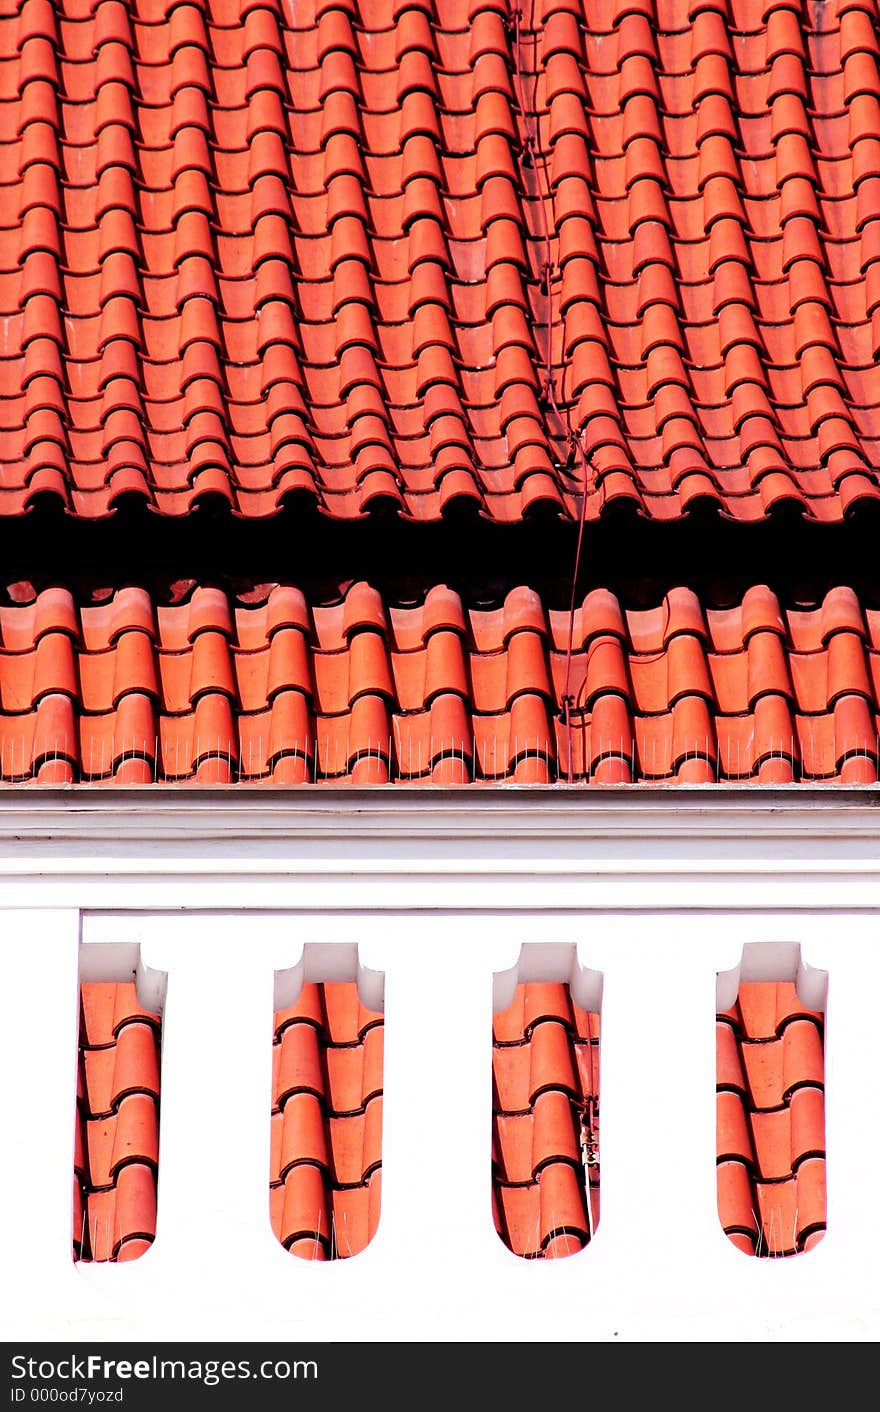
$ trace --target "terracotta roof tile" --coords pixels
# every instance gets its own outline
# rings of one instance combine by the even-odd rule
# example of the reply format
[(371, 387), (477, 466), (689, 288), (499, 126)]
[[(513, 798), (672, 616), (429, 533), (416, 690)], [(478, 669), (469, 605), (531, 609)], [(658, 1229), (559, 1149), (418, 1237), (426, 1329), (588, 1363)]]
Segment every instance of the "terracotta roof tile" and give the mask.
[(822, 1014), (803, 1007), (792, 982), (741, 982), (736, 1003), (717, 1019), (717, 1177), (719, 1217), (728, 1236), (747, 1254), (771, 1257), (789, 1255), (811, 1248), (826, 1230), (825, 1179), (824, 1025)]
[(566, 984), (520, 983), (508, 1008), (493, 1017), (493, 1213), (498, 1234), (513, 1253), (529, 1258), (558, 1258), (579, 1252), (590, 1240), (599, 1220), (599, 1016), (576, 1005)]
[(329, 8), (308, 0), (294, 10), (222, 0), (210, 7), (62, 3), (50, 11), (30, 0), (0, 21), (0, 514), (18, 515), (44, 498), (86, 518), (102, 517), (130, 497), (174, 517), (207, 500), (258, 518), (301, 496), (330, 517), (350, 520), (378, 507), (430, 522), (465, 504), (487, 519), (515, 522), (537, 510), (576, 519), (585, 482), (589, 518), (620, 501), (663, 521), (705, 502), (740, 520), (758, 520), (784, 504), (827, 522), (878, 496), (880, 426), (874, 314), (880, 305), (880, 175), (878, 46), (875, 15), (843, 5), (743, 12), (674, 0), (660, 8), (508, 6), (450, 0), (438, 9), (381, 2)]
[(74, 1169), (73, 1258), (85, 1261), (120, 1261), (138, 1258), (151, 1244), (156, 1232), (156, 1179), (159, 1155), (159, 1052), (160, 1016), (144, 1011), (137, 1001), (134, 983), (86, 982), (80, 988), (79, 1074)]
[(878, 777), (880, 698), (880, 616), (842, 585), (810, 605), (787, 606), (765, 586), (753, 585), (734, 606), (713, 609), (684, 587), (670, 590), (655, 607), (630, 608), (605, 589), (593, 590), (570, 615), (522, 584), (490, 603), (472, 606), (444, 584), (433, 587), (419, 601), (400, 603), (358, 582), (327, 602), (287, 584), (261, 588), (240, 599), (198, 584), (171, 603), (131, 587), (88, 602), (59, 587), (0, 608), (0, 776), (4, 782), (384, 783), (724, 781), (876, 783)]
[(356, 1255), (367, 1245), (375, 1233), (379, 1220), (382, 1148), (383, 1016), (362, 1007), (355, 982), (305, 983), (294, 1006), (275, 1013), (270, 1208), (272, 1227), (280, 1242), (302, 1258), (323, 1260)]

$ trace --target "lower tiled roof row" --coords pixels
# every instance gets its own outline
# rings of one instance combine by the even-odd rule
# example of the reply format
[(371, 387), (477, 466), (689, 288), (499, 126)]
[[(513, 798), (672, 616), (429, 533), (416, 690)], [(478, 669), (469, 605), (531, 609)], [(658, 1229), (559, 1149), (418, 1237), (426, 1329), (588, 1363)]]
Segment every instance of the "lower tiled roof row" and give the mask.
[(348, 583), (329, 602), (288, 583), (269, 585), (238, 598), (211, 584), (190, 584), (179, 600), (162, 602), (143, 587), (123, 586), (95, 601), (54, 586), (0, 608), (0, 777), (5, 783), (349, 783), (590, 782), (877, 782), (880, 753), (880, 614), (844, 584), (807, 603), (784, 602), (766, 585), (753, 585), (737, 601), (715, 607), (682, 585), (648, 608), (630, 606), (605, 589), (592, 590), (569, 612), (522, 583), (491, 601), (471, 602), (441, 583), (412, 601), (396, 601), (366, 582)]
[[(378, 1228), (381, 1195), (384, 1016), (362, 1006), (355, 982), (305, 983), (294, 1005), (274, 1013), (269, 1212), (272, 1230), (287, 1250), (306, 1259), (325, 1260), (358, 1255)], [(529, 1258), (558, 1258), (579, 1252), (591, 1240), (599, 1221), (600, 1015), (576, 1005), (566, 983), (518, 984), (509, 1008), (494, 1014), (492, 1040), (492, 1213), (498, 1234), (513, 1253)], [(734, 1006), (717, 1016), (717, 1183), (719, 1219), (730, 1239), (747, 1254), (782, 1257), (812, 1248), (825, 1231), (824, 1027), (822, 1014), (802, 1006), (794, 983), (742, 982)], [(143, 1254), (157, 1234), (161, 1017), (140, 1007), (133, 983), (88, 982), (81, 986), (80, 1048), (72, 1246), (75, 1260), (126, 1261)]]

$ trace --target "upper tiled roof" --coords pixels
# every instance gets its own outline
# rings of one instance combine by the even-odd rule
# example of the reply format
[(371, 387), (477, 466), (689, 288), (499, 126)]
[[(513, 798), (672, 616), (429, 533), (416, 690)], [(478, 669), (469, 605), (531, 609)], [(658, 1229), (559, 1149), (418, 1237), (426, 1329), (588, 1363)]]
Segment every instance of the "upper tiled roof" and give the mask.
[(506, 0), (130, 0), (5, 0), (0, 26), (0, 513), (18, 514), (45, 496), (83, 517), (103, 516), (129, 494), (175, 516), (209, 495), (247, 516), (270, 515), (287, 495), (302, 495), (332, 517), (353, 518), (378, 505), (427, 521), (464, 502), (492, 520), (514, 522), (538, 507), (576, 519), (585, 480), (590, 518), (617, 500), (666, 520), (703, 501), (748, 521), (785, 502), (832, 521), (863, 498), (880, 498), (880, 325), (880, 43), (875, 0), (527, 0), (523, 13)]
[(522, 584), (492, 602), (474, 605), (443, 584), (413, 602), (395, 602), (367, 583), (356, 583), (327, 603), (291, 585), (268, 586), (238, 600), (214, 586), (198, 585), (177, 603), (156, 602), (144, 588), (124, 587), (100, 602), (83, 603), (65, 588), (46, 588), (29, 602), (0, 606), (0, 779), (6, 782), (219, 783), (465, 784), (475, 781), (547, 784), (566, 780), (604, 784), (737, 781), (877, 783), (880, 760), (880, 611), (869, 608), (848, 587), (836, 586), (818, 603), (788, 607), (765, 586), (755, 585), (730, 606), (709, 608), (688, 587), (675, 588), (653, 607), (629, 607), (605, 589), (593, 590), (570, 615)]

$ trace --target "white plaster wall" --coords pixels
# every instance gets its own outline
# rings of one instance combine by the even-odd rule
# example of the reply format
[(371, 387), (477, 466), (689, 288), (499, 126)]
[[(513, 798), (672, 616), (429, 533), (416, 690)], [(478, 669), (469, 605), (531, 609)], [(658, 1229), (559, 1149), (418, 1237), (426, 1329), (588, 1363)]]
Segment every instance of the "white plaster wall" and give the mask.
[[(19, 856), (14, 906), (0, 912), (6, 1012), (0, 1043), (7, 1134), (17, 1135), (17, 1152), (0, 1167), (0, 1196), (8, 1221), (0, 1332), (3, 1339), (570, 1341), (873, 1341), (880, 1332), (880, 1261), (874, 1229), (880, 1087), (874, 1037), (880, 985), (880, 895), (870, 816), (840, 818), (806, 846), (769, 811), (741, 840), (726, 837), (722, 820), (693, 821), (674, 855), (660, 827), (593, 839), (577, 828), (543, 839), (508, 869), (498, 835), (389, 839), (373, 826), (342, 840), (313, 835), (280, 859), (258, 838), (232, 843), (191, 835), (170, 867), (167, 843), (143, 840), (120, 862), (118, 843), (95, 843), (87, 859), (60, 838), (50, 860)], [(306, 945), (332, 946), (385, 979), (386, 1049), (382, 1219), (376, 1240), (355, 1259), (324, 1264), (300, 1262), (277, 1245), (267, 1221), (272, 1018), (276, 973), (299, 965)], [(828, 972), (826, 1059), (828, 1234), (805, 1256), (775, 1261), (743, 1257), (720, 1231), (715, 1205), (714, 1025), (717, 976), (740, 965), (744, 943), (799, 943), (804, 964)], [(580, 1256), (557, 1262), (519, 1261), (497, 1239), (490, 1214), (491, 1017), (496, 980), (534, 943), (572, 947), (602, 993), (601, 1221), (593, 1243)], [(166, 974), (158, 1238), (145, 1258), (124, 1266), (73, 1264), (69, 1255), (79, 937), (92, 975), (137, 953), (149, 971)]]

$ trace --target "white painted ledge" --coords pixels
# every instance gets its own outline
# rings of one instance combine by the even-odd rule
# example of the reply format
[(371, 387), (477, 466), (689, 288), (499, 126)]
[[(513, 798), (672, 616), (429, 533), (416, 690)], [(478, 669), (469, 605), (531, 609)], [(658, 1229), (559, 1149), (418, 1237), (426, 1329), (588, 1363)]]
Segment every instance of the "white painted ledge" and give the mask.
[(812, 905), (871, 910), (880, 884), (878, 789), (676, 787), (611, 790), (536, 787), (442, 790), (379, 787), (375, 790), (165, 789), (117, 790), (92, 787), (0, 791), (0, 880), (6, 905), (111, 910), (176, 907), (329, 910), (585, 910), (674, 906), (685, 894), (691, 907), (739, 907), (747, 897), (754, 908)]
[(121, 844), (129, 839), (178, 840), (181, 819), (189, 823), (194, 841), (226, 837), (246, 819), (249, 836), (286, 839), (340, 834), (357, 837), (378, 829), (383, 837), (490, 836), (493, 829), (528, 837), (634, 834), (673, 837), (720, 828), (735, 837), (748, 838), (758, 817), (775, 833), (854, 832), (868, 837), (877, 829), (880, 785), (775, 786), (751, 784), (588, 786), (468, 785), (453, 787), (392, 785), (371, 787), (275, 786), (4, 786), (0, 791), (0, 843), (29, 838), (101, 838)]

